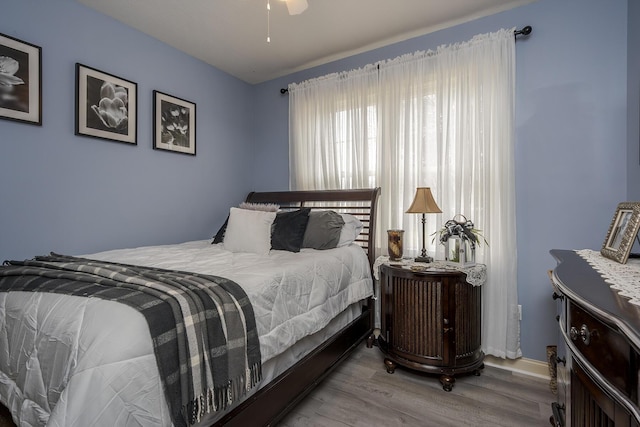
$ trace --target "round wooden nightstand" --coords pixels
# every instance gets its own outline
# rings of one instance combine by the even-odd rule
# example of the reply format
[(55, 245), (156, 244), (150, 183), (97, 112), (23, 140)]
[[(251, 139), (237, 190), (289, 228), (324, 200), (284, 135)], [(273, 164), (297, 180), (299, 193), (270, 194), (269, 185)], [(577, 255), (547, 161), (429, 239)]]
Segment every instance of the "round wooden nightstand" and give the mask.
[(441, 270), (429, 269), (420, 272), (412, 271), (409, 267), (384, 264), (380, 266), (381, 320), (381, 333), (378, 339), (378, 346), (385, 355), (385, 364), (388, 372), (393, 373), (398, 365), (432, 374), (439, 374), (444, 391), (451, 391), (455, 383), (454, 375), (473, 372), (478, 376), (483, 368), (484, 354), (481, 350), (481, 287), (467, 283), (466, 274), (459, 270), (453, 269)]

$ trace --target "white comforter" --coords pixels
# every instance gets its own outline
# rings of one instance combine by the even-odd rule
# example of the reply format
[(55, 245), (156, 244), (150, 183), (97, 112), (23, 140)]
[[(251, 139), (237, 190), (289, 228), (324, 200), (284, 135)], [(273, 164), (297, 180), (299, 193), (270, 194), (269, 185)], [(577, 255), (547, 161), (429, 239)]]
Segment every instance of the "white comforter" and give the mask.
[[(48, 425), (55, 426), (110, 426), (141, 425), (155, 426), (171, 424), (155, 362), (152, 345), (144, 317), (128, 306), (104, 300), (51, 294), (22, 292), (0, 293), (0, 400), (24, 426)], [(320, 330), (349, 305), (372, 295), (372, 282), (366, 256), (360, 247), (355, 245), (324, 251), (304, 249), (299, 253), (273, 251), (267, 256), (225, 251), (222, 245), (211, 245), (209, 240), (181, 244), (111, 251), (85, 256), (94, 259), (189, 271), (226, 277), (242, 285), (253, 304), (260, 340), (263, 363), (278, 355), (302, 338)]]

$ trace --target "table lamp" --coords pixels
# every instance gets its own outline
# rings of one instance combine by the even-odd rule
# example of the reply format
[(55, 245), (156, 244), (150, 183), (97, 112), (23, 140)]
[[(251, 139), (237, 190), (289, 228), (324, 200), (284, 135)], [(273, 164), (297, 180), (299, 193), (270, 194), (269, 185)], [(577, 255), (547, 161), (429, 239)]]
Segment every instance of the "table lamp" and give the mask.
[(418, 187), (412, 203), (406, 213), (418, 213), (422, 214), (422, 246), (421, 255), (415, 258), (415, 262), (423, 262), (428, 263), (432, 261), (433, 259), (427, 256), (425, 241), (426, 237), (426, 220), (425, 213), (440, 213), (442, 212), (435, 201), (429, 187)]

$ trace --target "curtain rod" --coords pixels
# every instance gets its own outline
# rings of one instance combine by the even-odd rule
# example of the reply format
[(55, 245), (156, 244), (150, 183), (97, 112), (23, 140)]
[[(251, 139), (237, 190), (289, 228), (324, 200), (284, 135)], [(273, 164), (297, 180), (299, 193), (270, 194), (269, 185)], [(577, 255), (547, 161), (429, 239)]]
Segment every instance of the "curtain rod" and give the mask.
[[(517, 37), (516, 38), (521, 35), (523, 36), (527, 36), (531, 34), (532, 32), (532, 26), (527, 25), (520, 30), (516, 29), (515, 31), (514, 29), (514, 37)], [(288, 89), (286, 88), (281, 88), (279, 92), (283, 95), (288, 93)]]

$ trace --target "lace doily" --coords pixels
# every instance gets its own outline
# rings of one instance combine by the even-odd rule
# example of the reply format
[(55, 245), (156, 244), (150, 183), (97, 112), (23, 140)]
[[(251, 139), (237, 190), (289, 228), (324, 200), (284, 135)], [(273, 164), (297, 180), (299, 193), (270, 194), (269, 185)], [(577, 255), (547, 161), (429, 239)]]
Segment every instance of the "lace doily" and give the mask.
[[(439, 271), (446, 270), (459, 271), (465, 273), (467, 277), (465, 281), (474, 286), (482, 286), (486, 281), (486, 265), (482, 264), (475, 264), (474, 266), (464, 267), (455, 266), (445, 261), (434, 261), (428, 264), (422, 263), (416, 263), (411, 259), (404, 259), (401, 263), (405, 269), (409, 269), (413, 265), (419, 265), (427, 267), (426, 271)], [(382, 264), (390, 262), (388, 256), (381, 256), (376, 259), (373, 268), (375, 280), (380, 280), (380, 274), (379, 269)]]
[(600, 274), (605, 282), (622, 296), (629, 298), (632, 304), (640, 305), (640, 259), (629, 259), (626, 264), (622, 264), (604, 257), (597, 251), (589, 249), (575, 250), (578, 255), (584, 259)]

